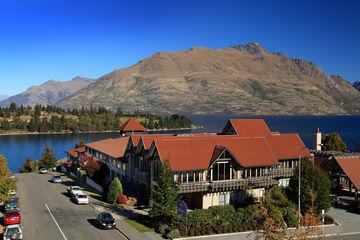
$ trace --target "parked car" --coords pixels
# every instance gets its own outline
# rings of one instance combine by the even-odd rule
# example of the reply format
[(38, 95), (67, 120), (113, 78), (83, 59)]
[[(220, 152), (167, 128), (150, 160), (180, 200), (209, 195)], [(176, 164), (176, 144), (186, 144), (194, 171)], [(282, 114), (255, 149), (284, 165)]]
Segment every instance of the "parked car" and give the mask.
[(17, 197), (13, 196), (11, 197), (6, 201), (5, 206), (5, 211), (15, 210), (19, 211), (20, 209), (20, 205)]
[(23, 239), (23, 235), (22, 228), (20, 225), (11, 225), (6, 227), (3, 236), (3, 240), (18, 240)]
[(39, 173), (42, 174), (46, 174), (47, 173), (47, 169), (43, 168), (40, 168)]
[(16, 195), (16, 190), (12, 189), (10, 190), (9, 190), (7, 194), (10, 195), (14, 195), (12, 196)]
[(6, 211), (4, 215), (4, 225), (12, 225), (21, 223), (21, 217), (19, 212), (15, 210), (9, 210), (11, 211)]
[(52, 182), (55, 183), (61, 183), (62, 181), (62, 180), (61, 176), (55, 175), (53, 175), (51, 179)]
[(112, 229), (116, 227), (115, 219), (113, 217), (110, 213), (106, 212), (100, 212), (97, 217), (97, 220), (101, 228), (106, 229)]
[(67, 188), (68, 193), (72, 196), (73, 196), (79, 193), (82, 193), (81, 188), (78, 186), (71, 186)]
[(74, 203), (75, 202), (78, 204), (89, 204), (89, 200), (88, 196), (84, 193), (82, 192), (80, 192), (78, 193), (74, 195), (73, 196)]

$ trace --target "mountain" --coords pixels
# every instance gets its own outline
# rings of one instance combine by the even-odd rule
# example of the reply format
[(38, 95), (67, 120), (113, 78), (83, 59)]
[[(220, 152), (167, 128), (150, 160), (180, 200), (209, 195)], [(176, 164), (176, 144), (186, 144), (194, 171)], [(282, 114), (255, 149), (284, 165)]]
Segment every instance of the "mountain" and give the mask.
[(353, 84), (354, 87), (359, 91), (360, 91), (360, 81), (355, 81)]
[(0, 95), (0, 101), (4, 100), (10, 97), (11, 96), (5, 95)]
[(82, 89), (76, 93), (60, 101), (58, 105), (65, 108), (73, 108), (83, 106), (102, 106), (114, 109), (120, 105), (125, 112), (139, 110), (154, 113), (166, 114), (171, 113), (204, 114), (288, 115), (313, 114), (360, 114), (360, 93), (353, 88), (347, 81), (338, 76), (329, 76), (315, 65), (309, 61), (288, 57), (283, 54), (270, 52), (257, 43), (250, 43), (246, 45), (215, 49), (196, 47), (186, 51), (168, 52), (159, 52), (127, 68), (116, 70), (103, 76), (94, 83)]
[(25, 91), (17, 95), (11, 97), (0, 102), (0, 106), (7, 106), (14, 102), (18, 105), (28, 105), (33, 106), (39, 104), (46, 106), (47, 105), (53, 105), (57, 102), (65, 97), (70, 95), (83, 88), (93, 82), (91, 79), (87, 78), (80, 77), (76, 77), (69, 81), (58, 81), (50, 80), (38, 86), (34, 86), (29, 88)]

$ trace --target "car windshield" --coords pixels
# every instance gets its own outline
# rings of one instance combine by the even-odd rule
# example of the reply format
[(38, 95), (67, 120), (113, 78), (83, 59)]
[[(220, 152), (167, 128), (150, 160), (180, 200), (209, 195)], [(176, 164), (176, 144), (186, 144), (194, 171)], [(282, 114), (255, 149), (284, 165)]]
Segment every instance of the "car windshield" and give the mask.
[(19, 229), (16, 227), (12, 228), (8, 228), (6, 234), (7, 237), (9, 237), (13, 234), (18, 233), (20, 233)]
[(72, 189), (73, 191), (77, 191), (81, 189), (78, 187), (73, 187)]
[(113, 216), (112, 218), (111, 214), (107, 213), (104, 213), (104, 215), (103, 213), (101, 217), (103, 221), (112, 221), (113, 220)]
[(62, 177), (58, 176), (53, 176), (54, 179), (60, 179)]
[(12, 212), (8, 212), (7, 211), (6, 216), (11, 217), (17, 216), (18, 214), (18, 212), (14, 212), (16, 211)]
[(85, 195), (78, 195), (78, 198), (87, 198), (87, 196)]

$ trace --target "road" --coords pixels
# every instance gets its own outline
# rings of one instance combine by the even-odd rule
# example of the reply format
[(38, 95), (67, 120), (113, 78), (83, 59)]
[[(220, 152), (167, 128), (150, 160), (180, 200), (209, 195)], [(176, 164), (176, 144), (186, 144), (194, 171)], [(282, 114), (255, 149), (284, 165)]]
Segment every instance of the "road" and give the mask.
[(51, 175), (49, 174), (42, 175), (38, 174), (17, 174), (18, 184), (18, 196), (20, 199), (21, 212), (24, 235), (24, 239), (35, 240), (79, 240), (126, 239), (118, 230), (101, 230), (96, 227), (96, 213), (90, 205), (77, 205), (72, 202), (67, 195), (66, 189), (68, 185), (75, 184), (69, 180), (61, 184), (56, 184), (49, 182)]

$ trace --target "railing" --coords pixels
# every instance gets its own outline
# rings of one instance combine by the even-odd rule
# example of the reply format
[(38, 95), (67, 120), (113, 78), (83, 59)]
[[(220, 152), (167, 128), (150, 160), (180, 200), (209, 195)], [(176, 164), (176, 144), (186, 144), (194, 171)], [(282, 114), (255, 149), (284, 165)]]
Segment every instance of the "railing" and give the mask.
[(270, 176), (277, 177), (290, 177), (294, 175), (294, 173), (295, 169), (289, 168), (275, 168), (268, 172), (269, 177)]
[(248, 187), (269, 187), (278, 184), (278, 181), (270, 177), (259, 177), (255, 178), (240, 179), (228, 180), (219, 181), (205, 182), (184, 183), (180, 183), (180, 193), (201, 192), (213, 192), (226, 191), (230, 191), (247, 188)]

